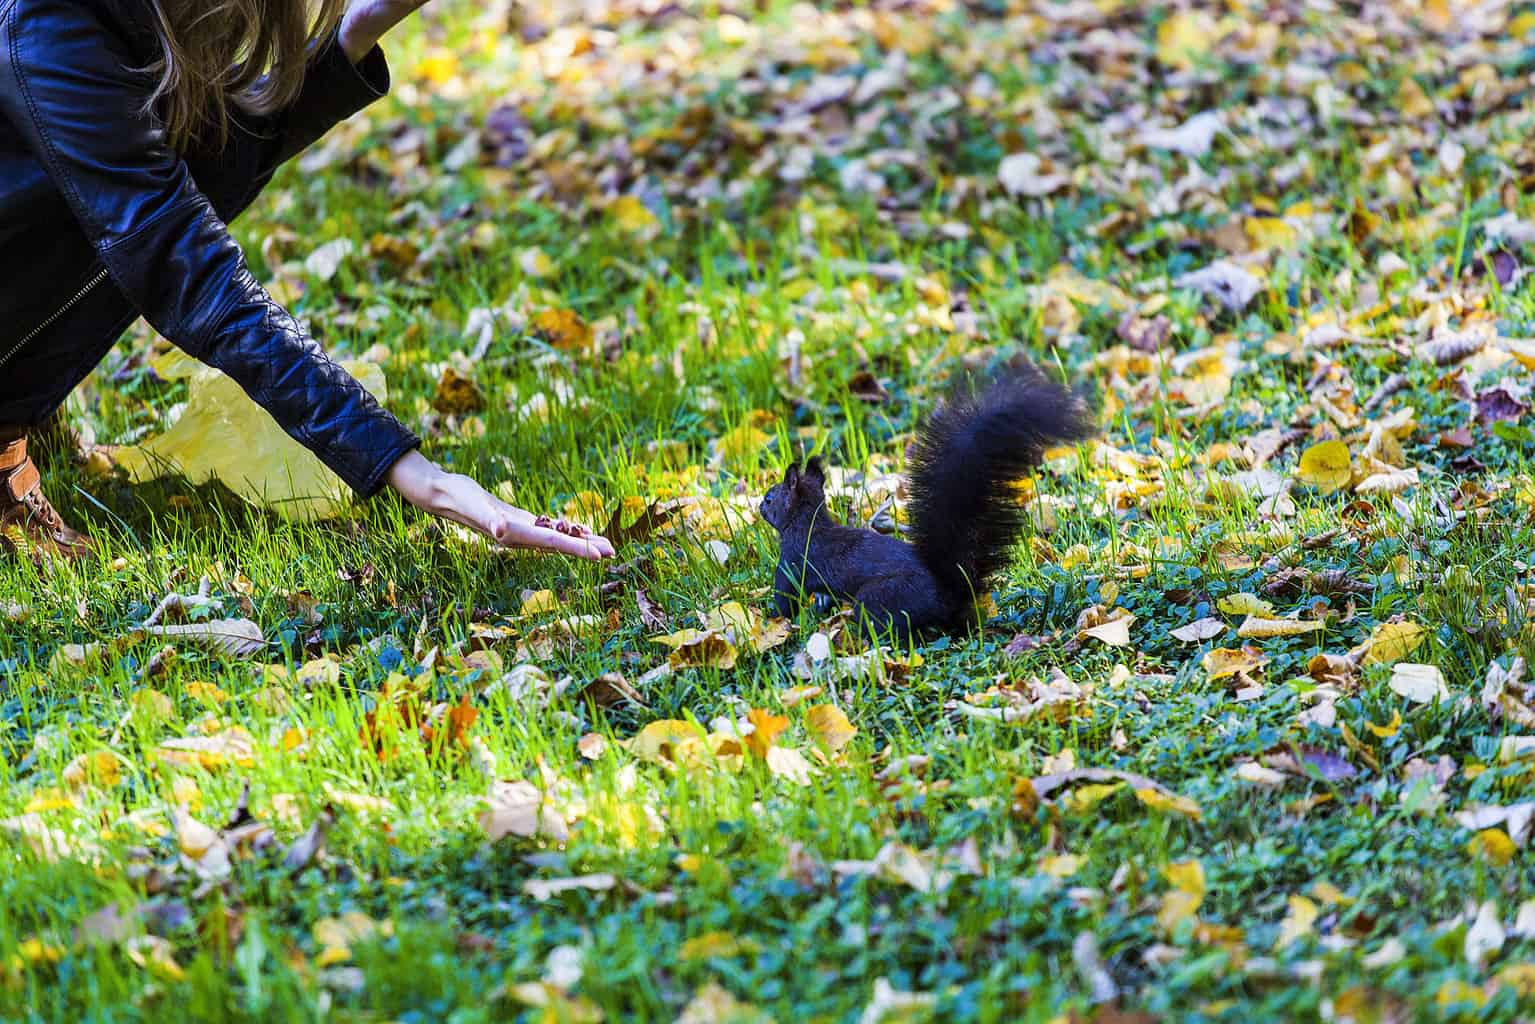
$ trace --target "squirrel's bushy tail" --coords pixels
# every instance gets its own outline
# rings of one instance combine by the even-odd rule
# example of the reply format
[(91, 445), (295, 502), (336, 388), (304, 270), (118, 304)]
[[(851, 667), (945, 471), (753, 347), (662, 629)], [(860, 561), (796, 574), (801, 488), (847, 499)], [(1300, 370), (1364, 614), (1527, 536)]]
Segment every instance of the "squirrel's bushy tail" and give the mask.
[(1094, 433), (1090, 410), (1081, 399), (1031, 366), (996, 380), (978, 392), (971, 386), (955, 394), (919, 430), (910, 455), (908, 515), (912, 525), (912, 542), (924, 564), (955, 597), (983, 592), (986, 581), (1002, 568), (1028, 517), (1014, 490), (1016, 483), (1037, 466), (1046, 447), (1085, 439)]

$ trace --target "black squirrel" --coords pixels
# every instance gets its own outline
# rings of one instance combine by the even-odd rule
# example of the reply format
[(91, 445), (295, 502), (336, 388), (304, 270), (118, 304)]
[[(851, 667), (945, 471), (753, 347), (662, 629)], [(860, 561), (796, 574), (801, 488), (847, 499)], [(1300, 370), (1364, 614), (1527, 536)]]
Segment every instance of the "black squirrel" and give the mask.
[(900, 637), (923, 632), (957, 630), (974, 621), (974, 601), (1004, 564), (1027, 519), (1014, 485), (1038, 465), (1044, 450), (1052, 445), (1083, 440), (1094, 433), (1089, 406), (1078, 397), (1030, 366), (1010, 371), (981, 390), (963, 384), (918, 430), (908, 458), (910, 543), (869, 530), (840, 524), (824, 505), (824, 469), (819, 459), (788, 467), (781, 483), (767, 491), (760, 514), (780, 534), (780, 555), (774, 582), (775, 612), (791, 618), (805, 595), (849, 601), (874, 629)]

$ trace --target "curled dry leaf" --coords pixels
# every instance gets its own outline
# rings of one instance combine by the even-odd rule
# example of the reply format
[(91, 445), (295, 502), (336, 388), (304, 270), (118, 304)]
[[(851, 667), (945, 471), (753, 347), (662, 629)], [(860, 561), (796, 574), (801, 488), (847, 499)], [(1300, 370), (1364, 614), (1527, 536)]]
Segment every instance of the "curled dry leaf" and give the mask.
[(162, 741), (152, 752), (153, 759), (161, 763), (191, 766), (212, 769), (233, 765), (247, 767), (254, 763), (255, 743), (249, 732), (237, 725), (232, 725), (211, 735), (186, 737)]
[(1442, 673), (1437, 666), (1402, 662), (1394, 665), (1389, 684), (1392, 691), (1415, 703), (1423, 704), (1446, 700), (1451, 696)]
[(834, 704), (824, 704), (810, 708), (806, 713), (806, 725), (811, 735), (821, 747), (832, 753), (839, 751), (857, 734), (857, 730), (851, 723), (844, 712)]
[(479, 825), (489, 841), (494, 842), (508, 835), (522, 838), (543, 837), (562, 843), (570, 837), (563, 817), (548, 806), (544, 794), (529, 782), (528, 781), (498, 782), (493, 786), (488, 806), (479, 816)]
[(1250, 615), (1243, 622), (1238, 631), (1238, 637), (1245, 639), (1266, 639), (1302, 635), (1319, 631), (1325, 629), (1325, 622), (1312, 620), (1280, 619), (1267, 618)]
[(1050, 797), (1055, 791), (1080, 782), (1101, 783), (1123, 782), (1128, 784), (1143, 803), (1154, 808), (1168, 810), (1196, 819), (1201, 816), (1201, 811), (1193, 801), (1181, 796), (1149, 777), (1119, 770), (1083, 768), (1029, 778), (1021, 778), (1015, 781), (1014, 806), (1025, 813), (1032, 813), (1032, 808)]
[(554, 897), (568, 892), (579, 891), (603, 892), (613, 889), (617, 884), (617, 878), (613, 874), (601, 873), (554, 879), (530, 879), (523, 883), (523, 892), (538, 902), (544, 902)]
[(261, 627), (247, 619), (222, 619), (204, 622), (143, 627), (141, 631), (147, 635), (192, 643), (234, 658), (250, 658), (265, 650), (266, 642)]
[(1256, 649), (1245, 646), (1239, 649), (1219, 648), (1207, 652), (1202, 659), (1202, 664), (1212, 681), (1233, 676), (1251, 674), (1267, 664), (1269, 659)]
[(1198, 271), (1186, 273), (1175, 279), (1174, 283), (1177, 287), (1193, 289), (1207, 298), (1217, 302), (1231, 312), (1240, 312), (1255, 298), (1261, 289), (1260, 281), (1246, 270), (1228, 261), (1220, 260)]
[(1210, 639), (1223, 633), (1228, 627), (1226, 623), (1220, 619), (1206, 616), (1169, 632), (1172, 637), (1184, 643), (1196, 643)]

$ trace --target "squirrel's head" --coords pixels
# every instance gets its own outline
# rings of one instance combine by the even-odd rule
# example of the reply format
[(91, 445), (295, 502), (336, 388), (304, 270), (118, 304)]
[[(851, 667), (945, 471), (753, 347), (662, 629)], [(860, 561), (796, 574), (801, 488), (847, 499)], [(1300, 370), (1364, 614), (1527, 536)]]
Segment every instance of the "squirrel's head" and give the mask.
[(819, 458), (811, 458), (802, 471), (796, 463), (786, 468), (782, 481), (767, 492), (760, 506), (760, 512), (764, 520), (781, 532), (804, 510), (815, 511), (823, 504), (825, 475), (824, 468)]

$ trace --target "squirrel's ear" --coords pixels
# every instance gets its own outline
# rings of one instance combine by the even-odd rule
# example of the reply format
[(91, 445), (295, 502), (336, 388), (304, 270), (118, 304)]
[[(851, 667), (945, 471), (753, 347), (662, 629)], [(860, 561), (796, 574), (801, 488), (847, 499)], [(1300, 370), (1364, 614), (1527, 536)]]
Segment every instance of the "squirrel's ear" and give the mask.
[(804, 472), (806, 477), (820, 483), (824, 483), (825, 479), (825, 472), (823, 464), (819, 457), (813, 457), (808, 461)]
[(783, 480), (783, 485), (788, 488), (792, 489), (797, 485), (800, 475), (800, 470), (797, 463), (790, 463), (785, 470)]

